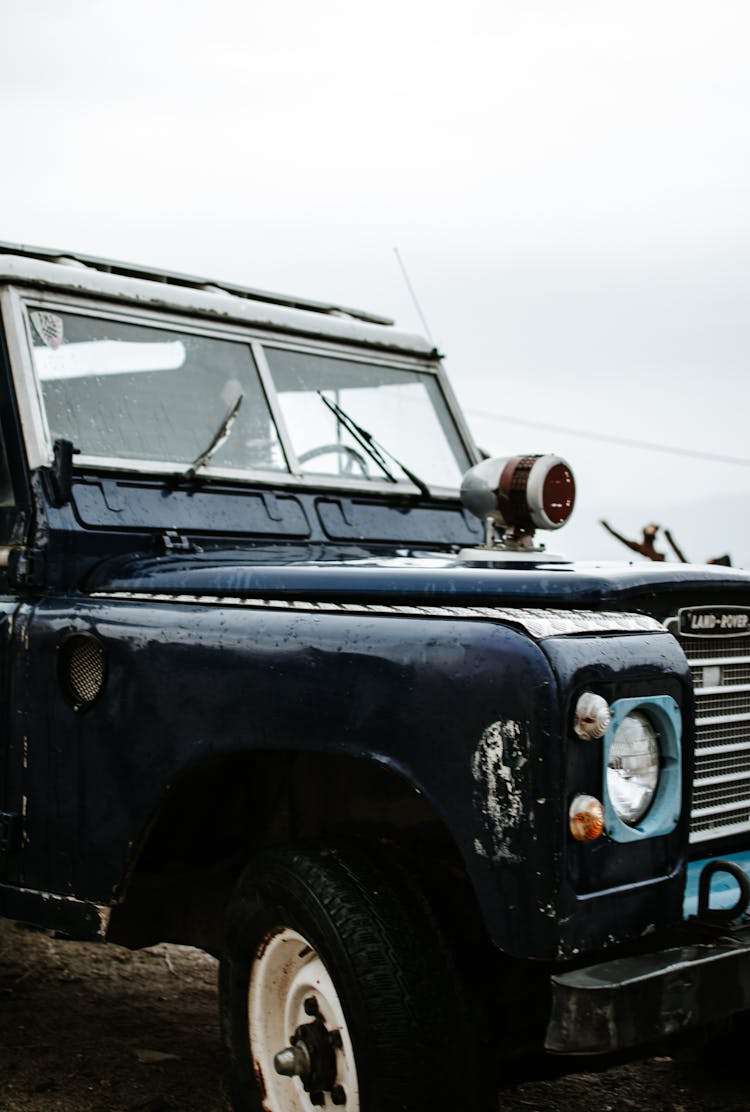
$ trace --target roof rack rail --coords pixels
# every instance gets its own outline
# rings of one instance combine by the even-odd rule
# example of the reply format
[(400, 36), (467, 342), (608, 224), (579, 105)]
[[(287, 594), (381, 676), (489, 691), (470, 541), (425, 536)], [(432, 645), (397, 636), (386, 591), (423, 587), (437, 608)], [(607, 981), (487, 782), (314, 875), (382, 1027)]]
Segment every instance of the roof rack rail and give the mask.
[(24, 245), (0, 241), (0, 255), (18, 255), (49, 262), (86, 267), (123, 276), (150, 280), (167, 284), (230, 294), (241, 298), (331, 315), (342, 315), (375, 325), (392, 326), (395, 322), (390, 318), (342, 305), (277, 294), (272, 292), (172, 271), (112, 260), (64, 250)]

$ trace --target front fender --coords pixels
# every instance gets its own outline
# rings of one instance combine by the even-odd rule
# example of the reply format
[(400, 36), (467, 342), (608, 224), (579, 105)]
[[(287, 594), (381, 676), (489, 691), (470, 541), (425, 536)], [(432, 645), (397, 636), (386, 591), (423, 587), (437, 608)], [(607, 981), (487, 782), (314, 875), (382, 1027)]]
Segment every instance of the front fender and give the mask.
[[(553, 672), (539, 647), (524, 633), (492, 621), (338, 612), (250, 610), (217, 605), (94, 599), (40, 604), (31, 623), (31, 649), (23, 670), (24, 731), (33, 740), (22, 783), (28, 802), (24, 883), (55, 891), (67, 885), (78, 895), (106, 903), (131, 862), (133, 849), (169, 785), (205, 761), (243, 752), (310, 751), (373, 760), (391, 769), (425, 797), (450, 834), (464, 860), (494, 940), (511, 953), (548, 946), (551, 926), (528, 909), (546, 904), (557, 867), (547, 828), (558, 820), (552, 785), (559, 765), (558, 700)], [(73, 630), (96, 635), (106, 653), (106, 687), (98, 701), (83, 713), (69, 706), (55, 677), (58, 647)], [(43, 828), (57, 846), (56, 858), (35, 854)], [(44, 733), (54, 733), (54, 746), (43, 746)], [(41, 689), (49, 693), (42, 706), (35, 694)]]
[[(562, 637), (539, 641), (491, 615), (451, 616), (448, 608), (401, 613), (363, 606), (325, 610), (236, 606), (194, 600), (76, 599), (37, 606), (30, 629), (31, 648), (17, 677), (28, 760), (15, 774), (28, 801), (22, 869), (25, 885), (106, 902), (118, 891), (142, 834), (171, 784), (210, 761), (250, 753), (313, 752), (373, 761), (387, 767), (423, 795), (459, 850), (491, 936), (500, 949), (514, 956), (552, 957), (574, 939), (585, 899), (572, 882), (566, 818), (569, 791), (570, 693), (582, 668), (598, 660), (623, 682), (642, 672), (644, 658), (657, 678), (661, 673), (657, 649), (640, 636), (604, 638)], [(57, 676), (58, 648), (73, 630), (97, 636), (106, 656), (106, 686), (100, 698), (83, 713), (67, 704)], [(632, 647), (625, 663), (620, 647), (627, 641)], [(43, 853), (51, 839), (56, 854)]]

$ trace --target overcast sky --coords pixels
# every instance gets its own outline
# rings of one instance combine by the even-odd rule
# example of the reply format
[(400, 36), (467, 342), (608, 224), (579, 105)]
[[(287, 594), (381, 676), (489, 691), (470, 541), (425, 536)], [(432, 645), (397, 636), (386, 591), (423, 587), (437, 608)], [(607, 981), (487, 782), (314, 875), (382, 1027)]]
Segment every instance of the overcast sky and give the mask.
[(0, 6), (0, 91), (4, 123), (0, 184), (0, 238), (122, 258), (353, 305), (392, 315), (406, 329), (423, 331), (392, 250), (397, 245), (479, 442), (494, 454), (554, 450), (571, 459), (581, 493), (574, 521), (550, 546), (581, 556), (624, 556), (595, 523), (602, 515), (632, 533), (649, 519), (673, 526), (692, 559), (732, 549), (736, 561), (750, 565), (750, 531), (742, 516), (750, 482), (750, 467), (630, 449), (523, 423), (539, 422), (750, 460), (749, 178), (750, 8), (745, 0), (568, 0), (366, 2), (206, 0), (97, 0), (8, 0)]

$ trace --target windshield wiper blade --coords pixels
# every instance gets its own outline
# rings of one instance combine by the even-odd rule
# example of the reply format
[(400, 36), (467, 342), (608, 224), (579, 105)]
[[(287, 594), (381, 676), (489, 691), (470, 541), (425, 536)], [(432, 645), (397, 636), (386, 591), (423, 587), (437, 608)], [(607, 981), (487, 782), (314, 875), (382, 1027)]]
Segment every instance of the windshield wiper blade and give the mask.
[(380, 467), (390, 481), (395, 483), (398, 481), (387, 465), (384, 457), (388, 457), (426, 498), (431, 498), (431, 493), (425, 482), (421, 479), (374, 438), (372, 434), (360, 425), (337, 403), (326, 397), (321, 391), (317, 391), (320, 398), (338, 420), (376, 464)]
[(206, 465), (217, 451), (228, 439), (231, 433), (234, 422), (245, 394), (241, 392), (228, 411), (212, 440), (208, 446), (181, 475), (183, 479), (190, 480)]

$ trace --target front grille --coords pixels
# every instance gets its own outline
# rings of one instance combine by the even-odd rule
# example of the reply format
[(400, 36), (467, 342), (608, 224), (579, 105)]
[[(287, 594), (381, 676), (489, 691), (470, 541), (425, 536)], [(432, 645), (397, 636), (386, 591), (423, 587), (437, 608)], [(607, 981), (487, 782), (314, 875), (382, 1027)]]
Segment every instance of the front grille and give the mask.
[(696, 699), (696, 751), (690, 840), (694, 843), (750, 831), (750, 637), (716, 638), (678, 637), (692, 670)]

